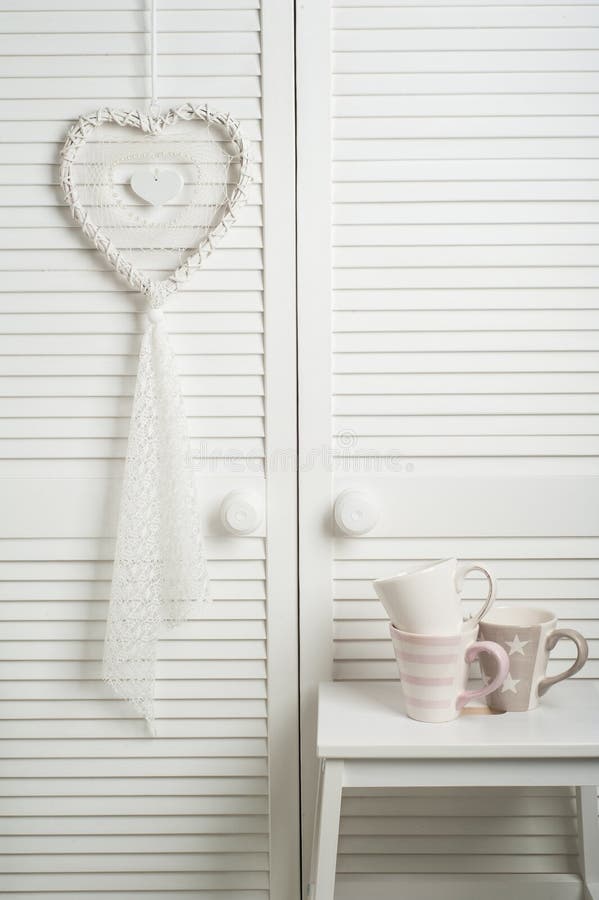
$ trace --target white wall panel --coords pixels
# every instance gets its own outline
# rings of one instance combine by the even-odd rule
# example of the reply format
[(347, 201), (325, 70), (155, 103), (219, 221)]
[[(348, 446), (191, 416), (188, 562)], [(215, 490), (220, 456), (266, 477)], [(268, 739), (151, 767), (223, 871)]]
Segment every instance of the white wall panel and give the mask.
[[(238, 116), (252, 145), (254, 180), (238, 223), (202, 271), (168, 304), (168, 322), (180, 367), (200, 488), (214, 603), (169, 634), (158, 649), (157, 738), (149, 738), (142, 720), (99, 679), (121, 476), (143, 319), (143, 300), (125, 286), (73, 225), (57, 185), (59, 150), (71, 121), (105, 102), (122, 107), (145, 105), (149, 88), (148, 4), (140, 0), (1, 0), (0, 5), (0, 247), (0, 863), (0, 896), (42, 899), (60, 896), (83, 898), (149, 896), (263, 900), (279, 891), (292, 898), (297, 888), (297, 845), (294, 826), (281, 829), (281, 802), (292, 821), (296, 815), (297, 789), (293, 763), (285, 752), (286, 782), (278, 783), (282, 745), (297, 742), (293, 683), (295, 584), (291, 567), (283, 574), (269, 556), (295, 544), (293, 515), (269, 541), (269, 522), (249, 538), (226, 537), (218, 521), (220, 500), (232, 489), (268, 490), (266, 448), (295, 445), (294, 362), (265, 348), (265, 310), (273, 342), (285, 352), (294, 327), (293, 283), (280, 281), (279, 265), (293, 269), (293, 174), (278, 159), (293, 160), (293, 127), (276, 114), (279, 104), (292, 102), (292, 57), (275, 52), (292, 34), (292, 6), (260, 0), (164, 0), (158, 4), (160, 94), (163, 106), (193, 98)], [(289, 622), (285, 667), (268, 650), (271, 599)], [(278, 515), (278, 498), (295, 491), (293, 472), (286, 472), (268, 500), (269, 519)], [(289, 710), (284, 720), (279, 713), (283, 698)]]
[[(365, 485), (378, 499), (382, 515), (373, 532), (360, 539), (334, 537), (333, 676), (339, 679), (396, 679), (396, 667), (382, 609), (370, 581), (415, 563), (450, 556), (484, 561), (499, 577), (499, 601), (549, 607), (589, 639), (591, 659), (579, 677), (599, 678), (599, 595), (597, 491), (599, 323), (597, 168), (597, 108), (596, 49), (599, 45), (599, 6), (595, 3), (482, 3), (332, 0), (332, 61), (333, 453), (336, 457), (335, 491)], [(576, 871), (572, 796), (567, 792), (530, 790), (495, 793), (476, 790), (458, 796), (452, 791), (386, 793), (384, 797), (354, 793), (344, 799), (338, 871), (348, 896), (358, 896), (370, 872), (384, 896), (416, 896), (409, 876), (437, 874), (467, 887), (474, 875), (486, 875), (485, 890), (502, 892), (493, 878), (528, 872), (530, 891), (539, 877), (566, 879)], [(563, 669), (571, 652), (566, 648), (552, 656), (551, 671)], [(474, 578), (465, 591), (469, 602), (482, 595), (482, 583)], [(311, 327), (328, 327), (324, 313)], [(383, 880), (394, 873), (401, 877), (394, 885)]]

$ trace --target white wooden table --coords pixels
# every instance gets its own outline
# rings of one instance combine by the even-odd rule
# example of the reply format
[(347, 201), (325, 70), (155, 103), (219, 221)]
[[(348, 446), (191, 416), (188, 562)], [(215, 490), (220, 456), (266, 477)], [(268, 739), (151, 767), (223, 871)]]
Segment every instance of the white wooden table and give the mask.
[(323, 683), (319, 692), (317, 751), (321, 762), (313, 852), (310, 900), (333, 900), (342, 790), (350, 787), (521, 786), (575, 786), (578, 808), (579, 859), (586, 900), (599, 900), (599, 836), (596, 787), (599, 782), (599, 685), (576, 680), (553, 687), (534, 712), (497, 715), (464, 715), (452, 723), (424, 724), (406, 718), (399, 683)]

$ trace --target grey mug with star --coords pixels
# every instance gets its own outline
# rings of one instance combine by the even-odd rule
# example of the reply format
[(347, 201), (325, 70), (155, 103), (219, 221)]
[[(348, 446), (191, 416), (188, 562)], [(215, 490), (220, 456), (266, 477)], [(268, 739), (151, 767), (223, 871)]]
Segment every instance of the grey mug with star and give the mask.
[[(584, 637), (577, 631), (566, 628), (558, 628), (557, 618), (550, 612), (529, 607), (494, 606), (480, 622), (480, 635), (482, 639), (494, 642), (505, 648), (509, 655), (510, 670), (502, 685), (486, 697), (487, 705), (494, 710), (504, 712), (525, 711), (537, 707), (540, 698), (555, 684), (576, 674), (588, 660), (588, 645)], [(568, 669), (554, 676), (545, 677), (550, 653), (562, 638), (573, 641), (577, 649), (577, 659)], [(490, 661), (481, 656), (481, 664), (485, 678), (495, 677)]]

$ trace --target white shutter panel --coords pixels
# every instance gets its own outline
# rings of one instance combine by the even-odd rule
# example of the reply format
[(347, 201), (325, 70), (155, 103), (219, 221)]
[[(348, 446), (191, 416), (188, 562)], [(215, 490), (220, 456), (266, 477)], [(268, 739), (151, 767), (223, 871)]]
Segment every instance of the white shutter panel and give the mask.
[[(293, 338), (293, 284), (280, 282), (279, 267), (293, 268), (293, 131), (272, 107), (292, 99), (292, 61), (273, 51), (293, 34), (290, 4), (241, 0), (162, 0), (158, 5), (160, 91), (163, 106), (195, 97), (239, 118), (253, 146), (255, 179), (238, 222), (206, 267), (168, 306), (169, 325), (180, 367), (203, 505), (214, 600), (160, 644), (157, 689), (157, 739), (149, 739), (143, 722), (99, 680), (119, 489), (143, 317), (138, 300), (107, 267), (68, 217), (57, 186), (58, 153), (70, 121), (106, 102), (119, 107), (145, 106), (149, 86), (146, 2), (107, 0), (4, 0), (0, 5), (0, 110), (4, 139), (0, 152), (1, 303), (0, 372), (0, 792), (0, 895), (25, 900), (146, 896), (155, 900), (185, 896), (231, 900), (266, 900), (279, 884), (290, 897), (296, 888), (295, 827), (282, 831), (280, 803), (293, 821), (298, 800), (293, 760), (278, 761), (296, 726), (292, 715), (278, 717), (282, 698), (294, 710), (294, 566), (281, 570), (268, 556), (294, 547), (293, 472), (273, 476), (279, 491), (269, 498), (269, 515), (278, 515), (278, 496), (292, 500), (291, 517), (267, 543), (267, 525), (245, 539), (225, 535), (218, 522), (219, 503), (228, 491), (243, 487), (265, 492), (265, 446), (294, 445), (294, 379)], [(289, 623), (271, 662), (267, 659), (268, 591)], [(264, 355), (264, 310), (274, 307), (268, 324), (278, 351)], [(261, 160), (263, 155), (290, 161), (271, 165), (263, 185)], [(269, 795), (269, 773), (282, 796), (273, 804)], [(271, 227), (263, 230), (263, 205)], [(276, 685), (269, 694), (267, 673)]]
[[(334, 495), (349, 487), (367, 487), (381, 503), (381, 520), (365, 538), (334, 537), (333, 674), (338, 680), (396, 679), (396, 667), (382, 609), (369, 582), (410, 564), (450, 556), (483, 561), (500, 577), (499, 600), (548, 607), (589, 638), (592, 658), (579, 677), (599, 678), (598, 361), (599, 305), (596, 82), (599, 12), (597, 3), (483, 3), (430, 0), (410, 5), (397, 1), (334, 0), (332, 7), (332, 107), (333, 403)], [(567, 791), (511, 791), (349, 793), (344, 800), (338, 866), (341, 897), (380, 896), (428, 897), (440, 887), (450, 897), (507, 896), (520, 872), (530, 876), (522, 891), (536, 897), (578, 898), (573, 796)], [(322, 600), (307, 611), (304, 640), (321, 628), (326, 570), (319, 585)], [(328, 328), (328, 313), (314, 309), (306, 333)], [(327, 149), (314, 161), (306, 129), (306, 166), (328, 166)], [(551, 672), (562, 670), (571, 652), (566, 647), (552, 655)], [(438, 876), (437, 887), (418, 888), (417, 874)], [(482, 582), (466, 587), (471, 599), (482, 596)], [(305, 69), (327, 65), (305, 56)], [(321, 380), (328, 365), (317, 363)]]

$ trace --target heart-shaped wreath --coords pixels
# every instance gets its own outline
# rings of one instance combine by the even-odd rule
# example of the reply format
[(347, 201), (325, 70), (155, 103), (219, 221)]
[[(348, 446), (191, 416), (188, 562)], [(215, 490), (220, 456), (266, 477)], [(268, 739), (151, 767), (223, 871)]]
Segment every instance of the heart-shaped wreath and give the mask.
[[(60, 183), (74, 219), (116, 272), (124, 278), (132, 288), (149, 297), (152, 305), (158, 307), (163, 305), (169, 295), (178, 290), (202, 264), (235, 220), (238, 208), (244, 202), (249, 181), (249, 149), (237, 121), (229, 115), (212, 111), (206, 105), (198, 106), (188, 102), (161, 115), (134, 110), (130, 111), (102, 107), (97, 112), (81, 117), (71, 128), (61, 152)], [(225, 141), (233, 147), (234, 155), (230, 158), (236, 162), (236, 179), (229, 189), (211, 225), (179, 266), (164, 279), (154, 280), (134, 264), (115, 243), (101, 225), (94, 221), (80, 196), (74, 172), (80, 152), (94, 131), (103, 125), (115, 124), (124, 128), (138, 129), (150, 136), (164, 136), (169, 127), (181, 121), (189, 122), (194, 120), (218, 127)]]

